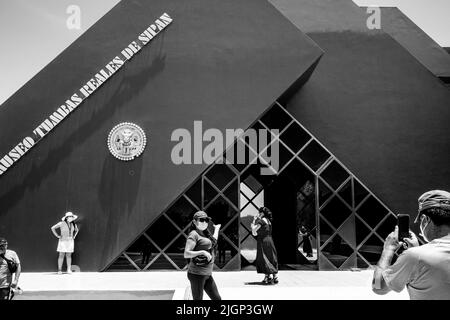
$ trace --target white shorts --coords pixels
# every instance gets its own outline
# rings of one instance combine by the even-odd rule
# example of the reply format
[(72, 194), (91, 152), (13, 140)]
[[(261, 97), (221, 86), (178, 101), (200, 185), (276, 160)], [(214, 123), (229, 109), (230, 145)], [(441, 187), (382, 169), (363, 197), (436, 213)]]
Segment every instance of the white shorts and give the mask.
[(70, 238), (68, 239), (59, 239), (58, 245), (57, 248), (57, 252), (68, 253), (73, 253), (74, 251), (74, 240)]

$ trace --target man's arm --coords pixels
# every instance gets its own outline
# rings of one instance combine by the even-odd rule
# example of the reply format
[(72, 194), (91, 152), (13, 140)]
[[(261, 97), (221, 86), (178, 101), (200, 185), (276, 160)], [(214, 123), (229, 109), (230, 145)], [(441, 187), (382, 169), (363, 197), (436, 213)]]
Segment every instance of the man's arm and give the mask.
[(382, 272), (390, 266), (393, 257), (396, 250), (388, 249), (384, 249), (381, 256), (379, 261), (375, 268), (372, 284), (372, 290), (377, 294), (382, 295), (387, 294), (390, 290), (385, 281), (383, 277)]
[[(410, 280), (412, 277), (417, 264), (417, 256), (408, 250), (404, 251), (399, 257), (394, 265), (391, 265), (392, 259), (396, 250), (402, 245), (406, 245), (398, 240), (398, 226), (386, 239), (381, 257), (375, 269), (372, 284), (372, 290), (377, 294), (385, 294), (392, 290), (400, 292)], [(409, 248), (412, 247), (418, 246), (418, 241), (415, 235), (410, 231), (410, 238), (405, 238), (405, 242), (407, 243)]]
[(16, 288), (18, 286), (18, 282), (20, 277), (21, 271), (21, 267), (20, 263), (18, 264), (17, 265), (17, 269), (14, 275), (14, 279), (11, 284), (12, 288)]
[(398, 239), (398, 227), (396, 226), (393, 232), (389, 234), (385, 241), (382, 253), (380, 259), (375, 268), (372, 284), (372, 289), (374, 293), (382, 295), (387, 293), (391, 290), (387, 285), (383, 277), (383, 271), (387, 269), (391, 264), (392, 259), (395, 253), (395, 251), (401, 244)]

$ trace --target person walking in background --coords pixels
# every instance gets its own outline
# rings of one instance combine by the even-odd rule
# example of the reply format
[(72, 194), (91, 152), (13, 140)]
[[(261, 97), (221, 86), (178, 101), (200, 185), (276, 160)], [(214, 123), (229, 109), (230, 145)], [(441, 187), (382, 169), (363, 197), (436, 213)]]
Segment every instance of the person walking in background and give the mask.
[[(277, 275), (278, 271), (278, 265), (277, 252), (272, 237), (272, 221), (273, 219), (271, 211), (266, 207), (261, 207), (258, 214), (254, 218), (251, 224), (252, 234), (257, 237), (257, 252), (256, 261), (257, 273), (262, 273), (266, 275), (263, 281), (264, 284), (278, 284), (278, 279)], [(270, 278), (272, 274), (274, 278)]]
[[(79, 231), (77, 226), (74, 221), (79, 217), (71, 212), (67, 212), (60, 222), (51, 227), (51, 230), (55, 236), (59, 239), (57, 248), (57, 252), (59, 252), (58, 261), (58, 274), (62, 274), (62, 268), (64, 257), (66, 257), (67, 273), (70, 274), (72, 273), (71, 266), (72, 254), (74, 251), (74, 241)], [(60, 235), (55, 230), (59, 228), (60, 230)]]
[(12, 299), (13, 295), (13, 290), (18, 289), (18, 283), (21, 271), (20, 261), (18, 255), (13, 251), (8, 249), (8, 241), (4, 238), (0, 238), (0, 300), (8, 300)]
[(303, 250), (306, 255), (306, 257), (313, 257), (312, 253), (313, 253), (311, 241), (311, 233), (307, 230), (305, 226), (302, 225), (300, 228), (299, 233), (300, 236), (302, 236), (303, 248)]
[(214, 254), (214, 249), (217, 244), (218, 235), (221, 225), (214, 225), (214, 232), (212, 235), (207, 228), (210, 221), (211, 220), (204, 211), (197, 211), (194, 215), (190, 232), (186, 242), (184, 256), (186, 259), (190, 259), (187, 276), (190, 282), (193, 300), (203, 300), (203, 290), (207, 293), (211, 300), (222, 300), (212, 275), (215, 257)]

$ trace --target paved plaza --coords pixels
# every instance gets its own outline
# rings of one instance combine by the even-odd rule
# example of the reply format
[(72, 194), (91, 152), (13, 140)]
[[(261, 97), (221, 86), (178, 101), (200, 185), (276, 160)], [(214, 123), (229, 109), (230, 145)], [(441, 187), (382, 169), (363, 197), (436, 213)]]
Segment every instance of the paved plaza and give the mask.
[[(406, 290), (400, 293), (392, 292), (383, 296), (378, 296), (371, 291), (372, 270), (359, 271), (280, 271), (279, 276), (280, 284), (267, 286), (260, 284), (263, 276), (253, 271), (225, 272), (215, 272), (214, 277), (223, 300), (371, 300), (409, 300)], [(106, 272), (102, 273), (78, 272), (71, 274), (58, 275), (54, 273), (23, 273), (20, 280), (20, 286), (24, 291), (23, 295), (18, 295), (16, 300), (31, 299), (108, 299), (116, 300), (131, 299), (164, 299), (183, 300), (188, 283), (186, 272), (167, 271), (165, 272)]]

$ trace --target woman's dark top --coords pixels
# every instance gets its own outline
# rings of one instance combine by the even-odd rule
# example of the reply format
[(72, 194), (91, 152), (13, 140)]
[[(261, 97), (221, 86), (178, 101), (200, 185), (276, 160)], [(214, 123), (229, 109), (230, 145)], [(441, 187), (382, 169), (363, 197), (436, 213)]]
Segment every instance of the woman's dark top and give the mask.
[(272, 225), (270, 222), (268, 223), (263, 219), (257, 218), (255, 223), (261, 226), (257, 232), (257, 253), (256, 262), (257, 272), (267, 274), (273, 274), (278, 272), (278, 268), (277, 253), (272, 237)]
[(188, 269), (188, 273), (200, 275), (211, 275), (212, 273), (214, 262), (214, 251), (210, 249), (214, 246), (210, 238), (200, 235), (195, 229), (189, 233), (188, 240), (190, 239), (196, 243), (195, 247), (194, 247), (193, 251), (199, 251), (203, 250), (207, 251), (211, 253), (212, 257), (211, 261), (206, 265), (202, 266), (198, 266), (194, 264), (193, 259), (190, 259)]

